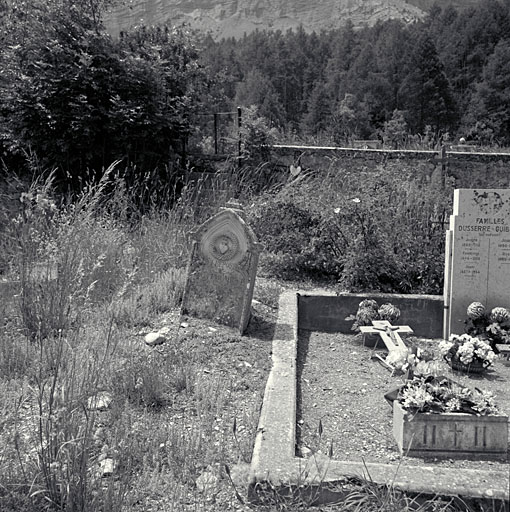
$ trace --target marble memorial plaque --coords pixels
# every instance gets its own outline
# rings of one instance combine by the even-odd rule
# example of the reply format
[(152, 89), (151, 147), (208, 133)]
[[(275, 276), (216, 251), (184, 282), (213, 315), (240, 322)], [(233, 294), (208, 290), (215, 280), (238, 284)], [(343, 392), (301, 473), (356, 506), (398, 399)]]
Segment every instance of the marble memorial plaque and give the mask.
[(497, 306), (510, 307), (510, 189), (459, 189), (454, 191), (454, 208), (447, 234), (445, 280), (445, 312), (444, 335), (447, 339), (451, 333), (460, 334), (464, 332), (467, 308), (470, 303), (476, 301), (483, 303), (489, 310)]

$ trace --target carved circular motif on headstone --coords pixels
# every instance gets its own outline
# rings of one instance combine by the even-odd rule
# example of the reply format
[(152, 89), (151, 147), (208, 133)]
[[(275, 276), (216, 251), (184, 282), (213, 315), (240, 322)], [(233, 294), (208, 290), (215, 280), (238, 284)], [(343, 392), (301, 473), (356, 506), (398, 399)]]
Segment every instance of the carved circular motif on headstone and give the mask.
[(243, 259), (247, 249), (245, 240), (239, 237), (239, 235), (232, 230), (220, 230), (212, 233), (208, 233), (202, 240), (201, 245), (201, 252), (209, 260), (222, 264), (230, 266), (235, 265)]
[(212, 218), (212, 222), (205, 223), (203, 231), (197, 233), (202, 257), (211, 262), (231, 267), (236, 265), (244, 259), (249, 249), (249, 240), (246, 233), (245, 226), (241, 219), (234, 213), (225, 211)]
[(209, 247), (210, 253), (216, 260), (224, 262), (234, 259), (239, 250), (239, 241), (235, 234), (231, 232), (224, 232), (226, 233), (221, 233), (211, 239)]
[(478, 206), (483, 214), (488, 215), (494, 215), (498, 213), (504, 206), (505, 202), (501, 196), (498, 192), (491, 191), (487, 191), (479, 192), (475, 190), (474, 193), (474, 201)]

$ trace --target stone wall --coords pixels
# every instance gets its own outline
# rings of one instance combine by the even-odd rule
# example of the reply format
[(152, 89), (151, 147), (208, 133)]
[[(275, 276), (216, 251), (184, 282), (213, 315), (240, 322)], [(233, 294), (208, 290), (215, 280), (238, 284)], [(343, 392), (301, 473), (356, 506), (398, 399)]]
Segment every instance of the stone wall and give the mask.
[(352, 334), (351, 327), (354, 321), (345, 319), (356, 313), (359, 303), (365, 299), (375, 299), (379, 305), (390, 302), (401, 310), (401, 317), (394, 325), (411, 325), (415, 335), (431, 338), (441, 338), (443, 331), (443, 297), (434, 295), (415, 295), (368, 293), (342, 293), (338, 295), (316, 293), (308, 295), (304, 292), (298, 296), (299, 308), (299, 327), (307, 330), (331, 332), (337, 332)]
[(291, 164), (300, 165), (304, 169), (317, 169), (326, 170), (333, 167), (342, 167), (357, 168), (365, 170), (381, 166), (385, 167), (397, 164), (413, 166), (417, 173), (427, 176), (431, 179), (439, 174), (452, 179), (454, 188), (474, 188), (478, 187), (493, 188), (510, 188), (510, 153), (446, 152), (446, 159), (442, 161), (440, 152), (436, 151), (363, 149), (328, 147), (318, 147), (287, 145), (275, 145), (272, 150), (275, 160), (284, 168), (289, 168)]

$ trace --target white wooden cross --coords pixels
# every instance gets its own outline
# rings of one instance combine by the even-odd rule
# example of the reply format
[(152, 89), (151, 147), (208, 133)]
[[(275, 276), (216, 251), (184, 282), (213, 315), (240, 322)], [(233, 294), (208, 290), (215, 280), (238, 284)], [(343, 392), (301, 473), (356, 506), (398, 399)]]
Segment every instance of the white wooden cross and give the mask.
[(360, 330), (363, 334), (365, 340), (365, 335), (369, 333), (375, 334), (379, 334), (389, 351), (402, 349), (407, 350), (407, 348), (400, 336), (400, 333), (405, 334), (413, 333), (413, 329), (408, 326), (393, 326), (388, 320), (372, 320), (372, 326), (361, 326)]

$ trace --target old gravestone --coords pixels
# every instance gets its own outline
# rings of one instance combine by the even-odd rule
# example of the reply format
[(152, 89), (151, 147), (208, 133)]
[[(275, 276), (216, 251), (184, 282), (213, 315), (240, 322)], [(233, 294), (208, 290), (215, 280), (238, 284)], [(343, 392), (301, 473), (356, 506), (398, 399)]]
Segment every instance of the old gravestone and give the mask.
[(510, 307), (510, 189), (456, 189), (454, 193), (454, 207), (446, 237), (444, 296), (445, 303), (444, 336), (447, 339), (451, 333), (459, 334), (463, 333), (467, 307), (472, 302), (477, 301), (482, 303), (489, 309), (498, 306)]
[(242, 208), (239, 204), (229, 202), (225, 208), (209, 219), (191, 234), (193, 242), (188, 267), (186, 284), (183, 296), (181, 313), (211, 319), (219, 323), (238, 328), (242, 335), (246, 328), (251, 314), (251, 304), (259, 255), (261, 248), (251, 228), (246, 224)]

